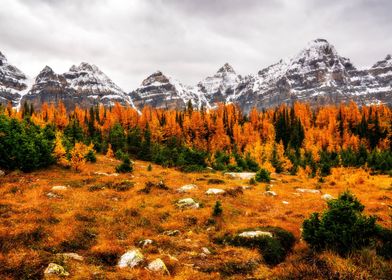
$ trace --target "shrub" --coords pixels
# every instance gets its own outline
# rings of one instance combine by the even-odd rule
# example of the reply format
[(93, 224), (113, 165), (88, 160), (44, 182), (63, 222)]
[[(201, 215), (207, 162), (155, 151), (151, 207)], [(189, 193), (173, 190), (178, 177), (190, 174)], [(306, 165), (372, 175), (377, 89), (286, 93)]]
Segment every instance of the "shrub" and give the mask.
[(95, 153), (93, 149), (90, 149), (85, 156), (85, 159), (89, 162), (95, 163), (97, 159), (96, 160), (96, 156)]
[(220, 201), (216, 201), (215, 206), (214, 204), (212, 216), (217, 217), (222, 215), (223, 211), (222, 205)]
[(147, 167), (147, 171), (152, 171), (152, 166), (150, 163)]
[(256, 178), (252, 178), (249, 180), (249, 184), (252, 185), (256, 185), (257, 183), (255, 179)]
[(379, 241), (379, 243), (376, 249), (378, 255), (379, 255), (387, 259), (392, 259), (392, 230), (380, 227), (379, 227), (377, 236)]
[(210, 184), (223, 184), (226, 182), (223, 180), (215, 178), (210, 178), (212, 179), (208, 179), (207, 183)]
[(116, 172), (120, 173), (124, 173), (131, 172), (133, 171), (133, 167), (128, 156), (125, 156), (122, 163), (116, 167)]
[(270, 173), (266, 169), (262, 168), (256, 173), (255, 180), (258, 182), (264, 182), (269, 183), (271, 179), (270, 177)]
[(278, 227), (258, 227), (258, 228), (243, 230), (240, 232), (247, 231), (252, 231), (257, 230), (264, 231), (272, 233), (273, 237), (267, 236), (243, 237), (238, 234), (234, 235), (226, 235), (220, 238), (215, 239), (215, 242), (220, 243), (250, 248), (255, 248), (259, 250), (265, 262), (270, 265), (275, 265), (283, 262), (288, 253), (291, 251), (295, 243), (295, 239), (294, 235), (290, 232)]
[(312, 249), (319, 250), (324, 250), (329, 249), (343, 256), (345, 256), (352, 251), (360, 249), (369, 245), (374, 238), (377, 232), (376, 219), (374, 216), (367, 217), (363, 214), (364, 206), (348, 191), (339, 195), (339, 198), (328, 201), (328, 209), (320, 217), (319, 213), (313, 213), (310, 218), (305, 220), (303, 224), (303, 239), (309, 244)]

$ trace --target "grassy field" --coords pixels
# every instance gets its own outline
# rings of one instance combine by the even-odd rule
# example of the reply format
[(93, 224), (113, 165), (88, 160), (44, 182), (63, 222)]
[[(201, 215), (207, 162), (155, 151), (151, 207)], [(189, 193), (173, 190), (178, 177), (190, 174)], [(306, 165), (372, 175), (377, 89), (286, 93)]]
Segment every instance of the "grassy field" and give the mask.
[[(320, 196), (327, 193), (335, 197), (341, 192), (349, 188), (366, 207), (364, 213), (378, 216), (378, 223), (391, 228), (392, 178), (386, 175), (372, 175), (362, 169), (333, 169), (331, 175), (321, 182), (316, 178), (276, 174), (272, 174), (272, 183), (261, 183), (244, 190), (238, 187), (249, 186), (249, 180), (234, 179), (218, 172), (185, 173), (155, 165), (148, 171), (148, 162), (136, 161), (133, 173), (112, 176), (119, 161), (98, 155), (98, 161), (93, 164), (89, 163), (84, 171), (80, 173), (54, 166), (48, 169), (29, 173), (14, 172), (0, 178), (0, 279), (41, 279), (48, 264), (52, 262), (62, 265), (69, 273), (68, 279), (217, 279), (221, 278), (238, 279), (388, 279), (392, 274), (392, 263), (378, 257), (371, 250), (364, 250), (345, 259), (328, 252), (316, 255), (311, 253), (301, 238), (301, 227), (303, 220), (313, 212), (325, 209), (327, 204)], [(277, 226), (292, 232), (297, 240), (294, 250), (283, 263), (273, 267), (266, 265), (256, 250), (217, 244), (212, 241), (217, 236), (259, 226)], [(128, 250), (139, 247), (145, 258), (143, 265), (130, 269), (116, 267), (120, 256)], [(151, 272), (143, 267), (156, 258), (161, 258), (166, 264), (168, 271), (164, 273)], [(191, 197), (202, 206), (197, 209), (179, 209), (176, 205), (176, 200)], [(221, 217), (212, 218), (213, 207), (218, 200), (222, 203), (223, 213)], [(198, 187), (188, 193), (180, 193), (176, 190), (185, 184), (194, 184)], [(205, 195), (208, 188), (219, 188), (227, 191), (222, 195)], [(67, 259), (61, 253), (77, 252), (84, 260)], [(162, 181), (167, 188), (152, 187), (149, 191), (145, 187), (147, 182), (157, 183)], [(316, 189), (321, 193), (300, 193), (295, 188)], [(274, 197), (263, 194), (268, 188), (278, 195)], [(143, 247), (140, 242), (151, 238), (152, 244)], [(166, 233), (170, 230), (178, 230), (179, 234), (171, 237)], [(52, 190), (52, 186), (66, 186), (64, 190)], [(45, 276), (53, 280), (59, 276)], [(210, 253), (204, 253), (206, 247)]]

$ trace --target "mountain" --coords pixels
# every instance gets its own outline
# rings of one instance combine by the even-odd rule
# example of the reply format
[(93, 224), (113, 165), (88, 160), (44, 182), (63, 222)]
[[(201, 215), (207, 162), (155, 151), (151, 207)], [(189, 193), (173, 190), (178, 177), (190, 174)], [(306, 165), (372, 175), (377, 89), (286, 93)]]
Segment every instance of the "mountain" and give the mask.
[(0, 105), (7, 106), (10, 101), (13, 106), (17, 106), (21, 97), (25, 93), (28, 88), (28, 79), (26, 75), (16, 67), (9, 63), (5, 56), (0, 52)]
[(316, 39), (307, 44), (305, 48), (289, 59), (281, 60), (274, 64), (262, 69), (258, 73), (243, 76), (236, 73), (231, 65), (226, 63), (214, 74), (203, 79), (194, 86), (185, 85), (177, 80), (158, 71), (152, 74), (142, 81), (141, 85), (130, 93), (126, 93), (120, 88), (96, 66), (86, 63), (82, 63), (78, 66), (72, 66), (66, 73), (57, 74), (47, 65), (37, 76), (33, 85), (29, 88), (27, 77), (14, 66), (8, 63), (6, 58), (0, 52), (0, 104), (6, 105), (10, 100), (16, 108), (22, 102), (32, 102), (35, 108), (39, 108), (43, 102), (52, 103), (62, 101), (68, 109), (73, 109), (76, 105), (85, 108), (98, 104), (110, 106), (117, 102), (125, 105), (129, 105), (140, 110), (145, 106), (160, 108), (181, 109), (186, 107), (189, 101), (195, 108), (213, 108), (220, 102), (237, 104), (245, 114), (255, 107), (260, 110), (278, 106), (283, 103), (291, 104), (297, 101), (307, 102), (312, 106), (318, 106), (353, 101), (360, 105), (379, 104), (385, 104), (392, 105), (392, 59), (390, 54), (367, 69), (357, 69), (349, 59), (339, 55), (335, 47), (324, 39)]
[(205, 96), (191, 87), (187, 86), (172, 78), (165, 75), (160, 71), (156, 71), (144, 80), (140, 86), (140, 87), (130, 93), (130, 96), (136, 107), (140, 109), (146, 106), (157, 108), (170, 108), (168, 109), (185, 108), (189, 101), (198, 108), (205, 107), (209, 107), (209, 104)]
[[(324, 39), (318, 39), (309, 43), (308, 46), (291, 59), (286, 60), (282, 60), (277, 63), (259, 71), (257, 75), (248, 77), (240, 86), (236, 88), (236, 94), (232, 101), (238, 104), (246, 113), (255, 106), (259, 109), (278, 106), (282, 103), (291, 104), (296, 101), (308, 102), (312, 105), (316, 106), (330, 104), (336, 104), (353, 100), (361, 105), (373, 103), (390, 103), (391, 99), (384, 96), (380, 95), (380, 91), (384, 88), (386, 79), (378, 81), (380, 73), (384, 73), (386, 62), (377, 64), (381, 69), (377, 71), (373, 70), (357, 70), (353, 65), (350, 60), (339, 55), (334, 46)], [(386, 89), (391, 93), (392, 90), (389, 84)]]
[(39, 108), (43, 102), (50, 103), (55, 103), (62, 101), (68, 110), (74, 109), (76, 105), (82, 108), (87, 108), (99, 104), (106, 106), (110, 106), (117, 102), (123, 105), (130, 105), (134, 107), (132, 102), (128, 95), (121, 89), (96, 66), (84, 62), (77, 66), (72, 66), (69, 71), (63, 74), (56, 74), (50, 67), (46, 66), (39, 74), (36, 78), (35, 82), (30, 90), (22, 99), (22, 103), (27, 102), (32, 103), (35, 108)]
[(212, 76), (206, 78), (197, 84), (196, 89), (200, 93), (205, 96), (209, 103), (212, 104), (219, 102), (226, 102), (233, 96), (235, 88), (237, 87), (241, 80), (241, 76), (237, 75), (232, 66), (226, 63)]

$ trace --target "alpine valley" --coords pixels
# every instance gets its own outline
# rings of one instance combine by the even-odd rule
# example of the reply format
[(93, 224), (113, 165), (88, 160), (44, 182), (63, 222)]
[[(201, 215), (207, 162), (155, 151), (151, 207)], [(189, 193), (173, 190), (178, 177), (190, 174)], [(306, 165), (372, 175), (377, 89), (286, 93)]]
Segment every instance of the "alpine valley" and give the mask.
[(86, 108), (99, 104), (106, 106), (111, 106), (116, 102), (133, 107), (140, 110), (145, 106), (150, 106), (156, 108), (185, 108), (190, 101), (195, 108), (213, 108), (219, 103), (233, 103), (237, 105), (246, 113), (255, 107), (260, 110), (277, 106), (283, 103), (291, 104), (297, 101), (307, 102), (313, 106), (344, 103), (354, 101), (359, 105), (382, 104), (392, 105), (392, 57), (388, 55), (368, 69), (357, 69), (350, 60), (339, 55), (334, 46), (324, 39), (315, 39), (296, 55), (289, 59), (281, 60), (276, 63), (261, 70), (257, 73), (244, 76), (236, 73), (232, 66), (226, 63), (213, 75), (207, 77), (194, 86), (186, 85), (158, 70), (145, 79), (138, 88), (127, 93), (118, 86), (96, 66), (84, 62), (77, 66), (72, 66), (67, 73), (59, 74), (55, 73), (49, 66), (45, 66), (35, 79), (31, 80), (20, 70), (9, 62), (4, 55), (0, 52), (0, 104), (7, 106), (10, 102), (14, 108), (26, 102), (33, 104), (34, 108), (39, 108), (44, 103), (55, 103), (62, 101), (68, 110), (77, 107)]

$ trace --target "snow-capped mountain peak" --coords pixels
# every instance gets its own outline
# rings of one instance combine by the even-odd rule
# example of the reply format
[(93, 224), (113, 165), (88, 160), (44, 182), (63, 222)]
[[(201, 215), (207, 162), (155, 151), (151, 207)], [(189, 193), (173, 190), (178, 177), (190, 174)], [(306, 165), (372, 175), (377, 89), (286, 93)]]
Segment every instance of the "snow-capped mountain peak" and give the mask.
[(9, 63), (5, 55), (0, 52), (0, 104), (6, 106), (10, 101), (13, 106), (18, 106), (20, 98), (24, 93), (28, 86), (28, 79), (26, 75), (16, 67)]

